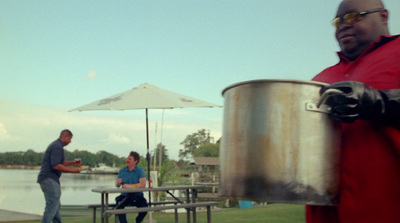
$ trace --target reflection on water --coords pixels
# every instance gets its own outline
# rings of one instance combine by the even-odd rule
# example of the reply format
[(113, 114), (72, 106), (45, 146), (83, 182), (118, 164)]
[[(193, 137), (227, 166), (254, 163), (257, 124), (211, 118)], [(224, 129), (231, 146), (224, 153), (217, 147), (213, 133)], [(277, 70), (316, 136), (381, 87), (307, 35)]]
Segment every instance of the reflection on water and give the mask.
[[(43, 194), (38, 183), (36, 183), (39, 170), (6, 170), (0, 169), (0, 209), (39, 214), (43, 213), (45, 202)], [(64, 205), (85, 205), (89, 204), (100, 203), (100, 194), (90, 191), (94, 188), (113, 188), (117, 176), (115, 175), (78, 174), (63, 173), (61, 177), (61, 184), (62, 192), (61, 203)], [(118, 194), (109, 197), (111, 202)]]

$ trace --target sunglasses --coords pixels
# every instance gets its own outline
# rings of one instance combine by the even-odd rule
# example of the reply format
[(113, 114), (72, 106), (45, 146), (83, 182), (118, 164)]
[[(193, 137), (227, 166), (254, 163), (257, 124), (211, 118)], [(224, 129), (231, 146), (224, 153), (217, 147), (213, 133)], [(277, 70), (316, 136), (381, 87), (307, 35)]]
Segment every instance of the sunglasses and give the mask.
[(350, 25), (360, 21), (362, 20), (362, 17), (368, 14), (382, 11), (384, 9), (371, 9), (373, 10), (368, 10), (361, 12), (357, 12), (357, 11), (346, 14), (340, 17), (335, 17), (337, 18), (333, 19), (333, 24), (337, 29), (344, 23), (350, 24)]

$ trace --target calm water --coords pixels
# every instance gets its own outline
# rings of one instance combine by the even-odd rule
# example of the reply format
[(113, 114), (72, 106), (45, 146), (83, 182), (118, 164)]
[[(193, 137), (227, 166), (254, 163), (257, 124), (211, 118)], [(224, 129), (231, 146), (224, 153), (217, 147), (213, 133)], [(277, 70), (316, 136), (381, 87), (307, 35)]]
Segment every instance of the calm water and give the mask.
[[(38, 183), (36, 183), (37, 177), (39, 170), (8, 170), (0, 169), (0, 209), (16, 211), (37, 214), (43, 214), (45, 203), (44, 196)], [(111, 188), (115, 187), (115, 182), (117, 175), (76, 174), (63, 173), (61, 177), (62, 194), (61, 199), (62, 205), (85, 205), (101, 202), (99, 193), (95, 193), (91, 191), (94, 188)], [(110, 201), (113, 201), (118, 194), (110, 195)]]

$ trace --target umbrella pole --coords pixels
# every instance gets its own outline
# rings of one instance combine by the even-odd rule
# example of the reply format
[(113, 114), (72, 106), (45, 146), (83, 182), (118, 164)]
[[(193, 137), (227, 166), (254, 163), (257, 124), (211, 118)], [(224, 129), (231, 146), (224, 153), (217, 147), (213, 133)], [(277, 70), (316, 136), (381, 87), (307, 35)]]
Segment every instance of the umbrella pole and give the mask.
[[(148, 122), (148, 110), (147, 108), (145, 109), (146, 113), (146, 130), (147, 148), (147, 154), (146, 154), (148, 174), (148, 186), (150, 189), (150, 161), (149, 144), (149, 139)], [(151, 191), (149, 191), (149, 203), (148, 201), (150, 208), (151, 206)], [(149, 214), (150, 220), (149, 222), (152, 223), (152, 213), (150, 212)]]
[[(145, 109), (146, 113), (146, 130), (147, 146), (147, 154), (146, 154), (148, 174), (148, 182), (149, 182), (148, 186), (150, 187), (150, 161), (149, 144), (149, 140), (148, 123), (148, 110), (147, 108)], [(149, 190), (149, 203), (151, 203), (151, 193)], [(151, 204), (150, 205), (151, 207)]]

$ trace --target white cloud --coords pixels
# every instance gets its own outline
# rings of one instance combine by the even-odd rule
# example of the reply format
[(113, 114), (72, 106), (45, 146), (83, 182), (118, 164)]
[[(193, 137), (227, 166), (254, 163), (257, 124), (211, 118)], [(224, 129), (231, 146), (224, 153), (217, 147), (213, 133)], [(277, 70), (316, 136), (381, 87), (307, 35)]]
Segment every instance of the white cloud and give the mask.
[(113, 133), (109, 133), (108, 138), (105, 140), (104, 141), (111, 144), (115, 143), (116, 144), (128, 144), (130, 143), (130, 139), (127, 137), (117, 134)]
[(86, 78), (90, 80), (94, 80), (97, 75), (97, 74), (96, 70), (92, 70), (90, 71), (86, 74)]
[(2, 124), (4, 123), (0, 123), (0, 141), (3, 141), (11, 139), (11, 137), (8, 133), (4, 125)]
[[(37, 107), (27, 104), (11, 102), (5, 102), (0, 109), (0, 138), (1, 142), (0, 152), (11, 151), (25, 151), (28, 149), (32, 149), (38, 152), (43, 152), (51, 142), (57, 138), (62, 129), (67, 128), (71, 130), (74, 134), (71, 144), (65, 148), (70, 151), (76, 150), (85, 150), (95, 153), (102, 150), (111, 152), (119, 156), (126, 156), (127, 153), (132, 150), (138, 151), (141, 155), (145, 155), (147, 150), (146, 129), (145, 117), (142, 112), (120, 111), (67, 112), (68, 109), (57, 108)], [(209, 129), (215, 140), (219, 139), (221, 132), (220, 110), (208, 109), (203, 109), (202, 114), (194, 114), (185, 109), (186, 114), (177, 114), (170, 111), (165, 112), (163, 126), (161, 126), (161, 114), (157, 111), (151, 110), (149, 116), (149, 144), (150, 150), (153, 150), (161, 140), (168, 150), (171, 159), (178, 159), (179, 149), (183, 149), (180, 143), (185, 139), (187, 135), (191, 134), (202, 128)]]

